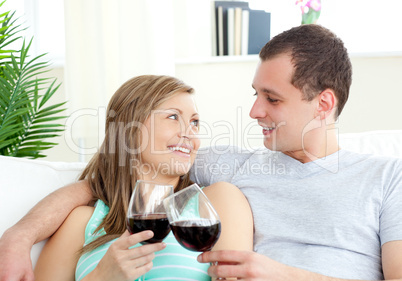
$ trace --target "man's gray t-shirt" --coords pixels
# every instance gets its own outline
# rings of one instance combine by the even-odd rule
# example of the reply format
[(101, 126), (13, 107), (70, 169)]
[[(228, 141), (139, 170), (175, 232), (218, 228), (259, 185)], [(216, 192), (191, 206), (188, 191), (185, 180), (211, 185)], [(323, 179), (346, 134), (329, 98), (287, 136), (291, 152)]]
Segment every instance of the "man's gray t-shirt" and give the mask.
[(318, 160), (304, 164), (282, 153), (262, 149), (251, 152), (245, 152), (235, 147), (212, 147), (200, 150), (192, 170), (192, 179), (202, 185), (206, 186), (219, 181), (230, 182), (240, 188), (249, 201), (253, 214), (255, 231), (254, 238), (254, 250), (282, 263), (333, 277), (343, 278), (376, 280), (383, 279), (381, 260), (381, 246), (388, 241), (402, 240), (402, 160), (398, 159), (359, 154), (343, 150)]

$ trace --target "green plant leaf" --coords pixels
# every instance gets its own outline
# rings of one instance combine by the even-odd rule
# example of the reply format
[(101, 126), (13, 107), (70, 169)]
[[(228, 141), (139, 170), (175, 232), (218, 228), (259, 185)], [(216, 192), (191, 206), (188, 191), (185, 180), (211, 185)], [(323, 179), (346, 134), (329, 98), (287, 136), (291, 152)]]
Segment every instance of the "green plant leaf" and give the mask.
[[(7, 130), (1, 130), (0, 133), (0, 139), (2, 143), (8, 141), (8, 139), (9, 136), (20, 135), (21, 132), (23, 132), (23, 127), (21, 127), (18, 123), (17, 125), (11, 126), (8, 127)], [(13, 141), (13, 139), (9, 139), (9, 140)]]
[(26, 134), (26, 136), (30, 136), (40, 134), (52, 133), (57, 132), (61, 132), (65, 130), (63, 129), (57, 129), (51, 128), (53, 129), (40, 129), (32, 130)]
[[(60, 103), (44, 108), (39, 111), (38, 114), (42, 114), (41, 113), (49, 111), (60, 107), (66, 104), (68, 102), (63, 102), (61, 103)], [(62, 109), (65, 110), (65, 109), (66, 108)]]
[[(58, 123), (67, 116), (59, 116), (61, 112), (65, 111), (65, 102), (52, 105), (45, 106), (60, 87), (55, 78), (43, 78), (49, 70), (49, 62), (43, 60), (46, 54), (30, 57), (29, 52), (33, 43), (33, 37), (28, 41), (19, 35), (25, 28), (18, 24), (14, 16), (16, 12), (0, 12), (0, 154), (19, 157), (27, 157), (36, 158), (46, 156), (40, 152), (46, 150), (57, 144), (47, 140), (58, 136), (66, 127)], [(18, 50), (8, 47), (11, 43), (15, 44), (21, 41), (21, 48)], [(0, 3), (1, 7), (5, 1)]]
[(62, 112), (66, 110), (67, 109), (63, 108), (58, 110), (47, 111), (40, 113), (37, 115), (37, 118), (42, 118), (48, 116), (57, 114)]
[(34, 141), (30, 142), (26, 142), (24, 143), (24, 147), (33, 146), (45, 146), (54, 145), (58, 144), (53, 142), (37, 141)]
[(62, 119), (64, 119), (68, 116), (53, 116), (55, 117), (50, 117), (37, 119), (33, 121), (33, 124), (36, 124), (44, 122), (49, 122)]
[[(4, 150), (2, 149), (6, 148), (5, 150), (9, 147), (13, 145), (15, 141), (16, 140), (11, 139), (11, 140), (2, 141), (0, 144), (0, 150)], [(1, 154), (4, 155), (9, 155), (7, 154)]]
[(48, 128), (61, 127), (65, 127), (65, 125), (61, 124), (43, 124), (39, 125), (35, 125), (31, 126), (31, 130), (37, 129)]
[(51, 138), (58, 137), (61, 135), (57, 134), (44, 134), (40, 135), (32, 135), (28, 137), (25, 138), (25, 141), (28, 141), (42, 139), (46, 139)]

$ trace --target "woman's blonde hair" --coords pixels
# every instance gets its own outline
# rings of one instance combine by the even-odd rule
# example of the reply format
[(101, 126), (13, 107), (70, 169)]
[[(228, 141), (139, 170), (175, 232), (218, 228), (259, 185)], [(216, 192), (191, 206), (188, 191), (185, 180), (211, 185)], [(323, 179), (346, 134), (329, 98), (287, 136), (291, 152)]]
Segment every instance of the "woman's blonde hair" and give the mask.
[[(150, 115), (152, 110), (156, 109), (161, 104), (179, 92), (186, 92), (190, 94), (194, 92), (193, 88), (173, 77), (165, 76), (144, 75), (132, 78), (123, 84), (115, 93), (109, 103), (107, 111), (105, 138), (97, 154), (94, 155), (79, 178), (88, 182), (94, 201), (100, 199), (111, 209), (95, 232), (103, 228), (106, 234), (87, 245), (82, 249), (81, 254), (88, 252), (121, 235), (126, 229), (126, 212), (135, 181), (139, 179), (138, 170), (131, 165), (141, 163), (140, 143), (141, 137), (141, 126)], [(180, 178), (178, 185), (174, 190), (177, 191), (191, 184), (188, 173)]]

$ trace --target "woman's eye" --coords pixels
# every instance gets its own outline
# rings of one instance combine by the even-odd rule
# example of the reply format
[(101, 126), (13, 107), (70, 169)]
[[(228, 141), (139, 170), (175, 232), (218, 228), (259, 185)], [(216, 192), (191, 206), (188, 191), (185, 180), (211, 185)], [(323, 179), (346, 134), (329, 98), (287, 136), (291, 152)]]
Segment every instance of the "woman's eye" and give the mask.
[(199, 120), (198, 119), (196, 120), (192, 120), (191, 122), (192, 126), (197, 127), (199, 127)]
[(177, 114), (173, 114), (171, 115), (167, 118), (174, 120), (178, 120), (178, 115)]

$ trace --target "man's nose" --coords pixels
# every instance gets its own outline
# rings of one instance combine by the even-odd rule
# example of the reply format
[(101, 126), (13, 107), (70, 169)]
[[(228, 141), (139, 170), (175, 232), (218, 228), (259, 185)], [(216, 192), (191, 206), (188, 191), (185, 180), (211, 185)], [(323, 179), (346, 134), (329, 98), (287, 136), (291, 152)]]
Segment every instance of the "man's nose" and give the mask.
[(254, 119), (260, 119), (266, 117), (266, 112), (264, 108), (260, 99), (258, 96), (254, 103), (250, 111), (249, 116)]

